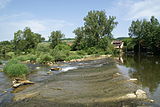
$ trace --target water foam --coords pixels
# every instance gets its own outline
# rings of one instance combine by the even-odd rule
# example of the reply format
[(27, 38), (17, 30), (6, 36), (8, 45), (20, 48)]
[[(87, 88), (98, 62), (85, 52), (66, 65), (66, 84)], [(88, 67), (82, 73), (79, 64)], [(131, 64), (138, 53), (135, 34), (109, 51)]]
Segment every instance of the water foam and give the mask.
[(70, 70), (77, 69), (77, 67), (64, 67), (63, 69), (62, 67), (62, 72), (65, 72)]

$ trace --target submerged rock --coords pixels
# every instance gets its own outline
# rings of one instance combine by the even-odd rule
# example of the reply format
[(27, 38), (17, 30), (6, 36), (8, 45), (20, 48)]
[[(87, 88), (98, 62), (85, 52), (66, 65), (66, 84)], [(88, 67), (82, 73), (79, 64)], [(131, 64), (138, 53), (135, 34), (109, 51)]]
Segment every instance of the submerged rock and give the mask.
[(14, 98), (13, 100), (16, 101), (24, 100), (25, 99), (34, 97), (40, 94), (39, 92), (30, 92), (32, 93), (21, 94), (17, 94)]
[(17, 78), (12, 81), (13, 85), (13, 88), (16, 88), (22, 85), (33, 84), (35, 83), (28, 80), (24, 80), (19, 78)]
[(113, 77), (117, 77), (121, 75), (120, 73), (117, 73), (113, 74)]

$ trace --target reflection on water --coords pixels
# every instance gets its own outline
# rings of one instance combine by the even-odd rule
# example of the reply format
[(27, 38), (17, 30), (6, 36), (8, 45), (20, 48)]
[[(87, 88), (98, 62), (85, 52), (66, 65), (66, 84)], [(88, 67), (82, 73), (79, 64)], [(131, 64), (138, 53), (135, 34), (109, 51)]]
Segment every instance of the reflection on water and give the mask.
[(118, 65), (122, 72), (126, 74), (132, 78), (137, 78), (138, 80), (138, 84), (145, 90), (149, 92), (150, 97), (154, 99), (156, 102), (156, 103), (160, 104), (160, 57), (146, 56), (123, 56), (124, 62), (122, 65)]

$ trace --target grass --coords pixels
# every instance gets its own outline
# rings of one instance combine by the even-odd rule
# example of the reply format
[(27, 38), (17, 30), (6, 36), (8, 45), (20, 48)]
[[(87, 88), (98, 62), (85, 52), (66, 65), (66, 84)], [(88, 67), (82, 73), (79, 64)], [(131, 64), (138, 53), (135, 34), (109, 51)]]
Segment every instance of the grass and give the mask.
[(5, 66), (4, 69), (3, 69), (5, 73), (11, 77), (15, 77), (26, 76), (24, 75), (28, 74), (29, 70), (27, 66), (23, 64), (19, 63), (19, 61), (14, 59), (10, 60)]
[(79, 59), (83, 58), (83, 56), (77, 55), (73, 55), (68, 57), (64, 60), (69, 61), (75, 59)]

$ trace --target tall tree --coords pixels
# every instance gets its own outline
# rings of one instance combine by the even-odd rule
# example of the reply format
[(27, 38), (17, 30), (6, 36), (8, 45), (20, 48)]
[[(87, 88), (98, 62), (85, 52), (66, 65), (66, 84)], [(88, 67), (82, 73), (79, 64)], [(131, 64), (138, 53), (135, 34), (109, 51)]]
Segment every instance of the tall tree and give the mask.
[(44, 40), (45, 39), (40, 36), (42, 35), (32, 32), (30, 28), (27, 27), (23, 30), (25, 31), (19, 30), (18, 31), (14, 33), (14, 39), (13, 41), (15, 46), (15, 50), (18, 51), (22, 51), (27, 52), (31, 49), (36, 48), (37, 44)]
[[(139, 50), (140, 52), (140, 50), (145, 52), (146, 51), (151, 51), (155, 53), (155, 54), (160, 52), (160, 25), (157, 19), (153, 16), (152, 16), (149, 21), (145, 19), (141, 20), (132, 21), (132, 23), (130, 27), (129, 28), (129, 33), (130, 37), (132, 37), (136, 45), (135, 45), (135, 49), (138, 51)], [(140, 48), (138, 49), (136, 49), (136, 48)]]
[(61, 43), (61, 39), (66, 36), (62, 33), (60, 32), (62, 31), (52, 31), (51, 34), (50, 38), (49, 36), (49, 40), (51, 43), (51, 47), (53, 48), (60, 43)]
[[(110, 37), (111, 39), (112, 35), (112, 32), (115, 27), (115, 26), (119, 23), (115, 21), (116, 18), (112, 16), (107, 17), (105, 11), (90, 11), (86, 17), (84, 17), (84, 27), (78, 28), (74, 31), (75, 35), (77, 35), (76, 39), (74, 43), (74, 47), (84, 46), (83, 47), (83, 48), (88, 47), (94, 47), (103, 48), (102, 44), (101, 42), (105, 43), (108, 41), (105, 42), (106, 39), (107, 40), (106, 37)], [(103, 38), (104, 40), (102, 40)], [(77, 47), (76, 49), (78, 49)]]

